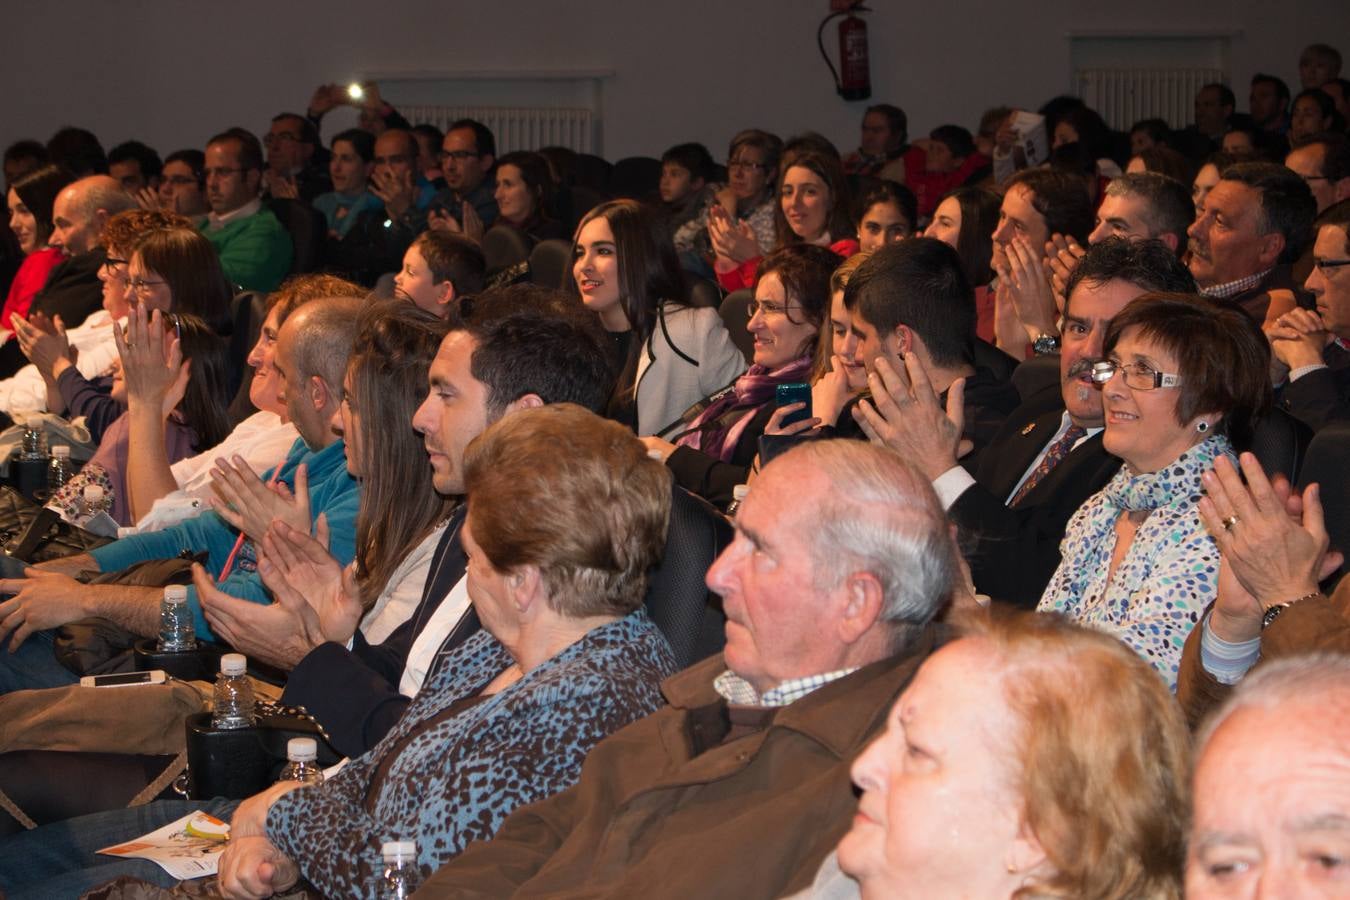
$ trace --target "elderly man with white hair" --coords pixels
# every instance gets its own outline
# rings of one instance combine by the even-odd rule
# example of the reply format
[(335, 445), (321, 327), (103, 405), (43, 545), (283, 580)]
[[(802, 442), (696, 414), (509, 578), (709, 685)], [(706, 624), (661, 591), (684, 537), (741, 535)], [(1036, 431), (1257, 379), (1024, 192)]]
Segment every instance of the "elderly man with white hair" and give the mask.
[(419, 893), (419, 897), (506, 896), (706, 897), (775, 898), (809, 885), (818, 866), (848, 828), (857, 806), (849, 781), (850, 761), (883, 725), (886, 711), (936, 642), (931, 620), (948, 602), (959, 579), (959, 561), (945, 517), (927, 480), (892, 452), (854, 441), (821, 441), (795, 448), (767, 464), (736, 513), (736, 537), (710, 569), (706, 581), (723, 599), (728, 620), (726, 652), (677, 674), (662, 685), (669, 706), (613, 735), (589, 753), (578, 786), (509, 816), (493, 840), (476, 844), (434, 874)]

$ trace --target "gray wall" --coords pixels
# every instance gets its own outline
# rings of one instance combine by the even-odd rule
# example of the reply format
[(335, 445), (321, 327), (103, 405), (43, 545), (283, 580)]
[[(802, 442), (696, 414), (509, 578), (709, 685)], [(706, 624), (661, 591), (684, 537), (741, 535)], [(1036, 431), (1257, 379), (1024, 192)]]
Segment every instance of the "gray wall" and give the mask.
[[(611, 70), (603, 88), (606, 156), (651, 155), (680, 140), (702, 140), (720, 157), (731, 133), (754, 124), (785, 134), (811, 127), (849, 148), (854, 146), (862, 104), (839, 100), (815, 46), (815, 32), (828, 0), (571, 0), (560, 2), (429, 0), (205, 3), (200, 0), (63, 0), (7, 8), (0, 97), (0, 142), (48, 134), (67, 122), (91, 127), (108, 146), (135, 135), (164, 151), (201, 144), (213, 132), (233, 123), (264, 131), (271, 114), (284, 108), (302, 110), (315, 83), (377, 73)], [(865, 16), (870, 28), (874, 101), (891, 100), (909, 111), (912, 135), (953, 120), (973, 129), (981, 109), (998, 104), (1033, 106), (1069, 87), (1071, 32), (1220, 32), (1230, 35), (1229, 70), (1243, 106), (1251, 73), (1272, 70), (1297, 89), (1296, 54), (1308, 42), (1328, 39), (1350, 55), (1350, 2), (1323, 0), (1283, 3), (1260, 0), (1145, 0), (1112, 4), (1091, 0), (1044, 0), (1036, 4), (871, 0), (877, 11)]]

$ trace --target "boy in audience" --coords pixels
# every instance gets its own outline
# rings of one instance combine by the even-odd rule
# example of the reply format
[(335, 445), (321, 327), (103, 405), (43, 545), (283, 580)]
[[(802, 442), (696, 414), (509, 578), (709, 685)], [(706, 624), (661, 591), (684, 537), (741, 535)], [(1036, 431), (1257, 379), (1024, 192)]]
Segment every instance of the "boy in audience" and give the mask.
[(485, 259), (478, 245), (463, 235), (437, 230), (429, 230), (421, 234), (409, 247), (403, 258), (402, 267), (394, 279), (395, 295), (441, 318), (458, 318), (461, 298), (478, 293), (484, 288)]
[(707, 214), (717, 186), (712, 183), (715, 164), (708, 150), (700, 143), (687, 143), (673, 146), (662, 155), (662, 170), (659, 187), (670, 234), (683, 267), (700, 274), (708, 267), (703, 257), (711, 251), (707, 235)]

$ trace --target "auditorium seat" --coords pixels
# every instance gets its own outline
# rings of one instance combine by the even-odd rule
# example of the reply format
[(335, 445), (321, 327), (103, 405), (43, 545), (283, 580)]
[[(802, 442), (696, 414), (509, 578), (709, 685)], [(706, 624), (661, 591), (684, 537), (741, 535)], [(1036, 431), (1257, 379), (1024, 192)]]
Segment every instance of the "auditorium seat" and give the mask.
[(551, 288), (562, 288), (571, 259), (571, 243), (565, 240), (551, 239), (538, 242), (530, 254), (529, 259), (531, 281), (535, 284)]
[[(1318, 431), (1309, 443), (1297, 481), (1300, 488), (1315, 482), (1319, 484), (1321, 500), (1331, 547), (1344, 553), (1350, 553), (1350, 475), (1346, 461), (1350, 459), (1350, 423), (1342, 422), (1329, 425)], [(1336, 580), (1347, 568), (1343, 565), (1329, 580)]]
[(490, 276), (517, 264), (529, 260), (531, 252), (528, 240), (518, 229), (506, 224), (495, 224), (484, 232), (482, 246), (486, 267), (486, 273)]
[(750, 318), (749, 305), (754, 293), (749, 289), (741, 289), (732, 292), (723, 299), (718, 310), (733, 342), (744, 354), (748, 364), (753, 363), (753, 337), (746, 327)]
[(323, 214), (309, 205), (297, 200), (282, 198), (272, 198), (268, 202), (271, 209), (292, 238), (293, 252), (290, 274), (302, 274), (317, 271), (327, 232), (327, 223)]
[(229, 341), (230, 372), (240, 378), (228, 412), (231, 425), (236, 425), (256, 411), (249, 397), (249, 390), (253, 376), (253, 369), (247, 363), (247, 357), (256, 343), (266, 316), (266, 296), (263, 292), (247, 291), (236, 295), (232, 301), (231, 314), (233, 329)]
[(1282, 474), (1292, 482), (1296, 482), (1307, 450), (1312, 437), (1312, 430), (1305, 424), (1282, 409), (1274, 408), (1256, 424), (1250, 448), (1268, 475)]
[(662, 166), (660, 160), (650, 157), (627, 157), (616, 162), (610, 174), (607, 185), (608, 194), (615, 198), (626, 198), (638, 200), (648, 200), (658, 193)]
[(576, 156), (575, 184), (588, 188), (596, 192), (605, 192), (613, 166), (603, 158), (592, 154), (583, 153)]
[(677, 487), (674, 492), (665, 552), (662, 561), (650, 577), (645, 603), (649, 614), (669, 641), (678, 665), (683, 668), (720, 651), (725, 642), (725, 618), (719, 598), (708, 590), (704, 580), (707, 570), (733, 536), (730, 523), (707, 502)]
[(719, 308), (723, 298), (721, 288), (714, 282), (685, 272), (686, 290), (686, 300), (690, 306), (699, 307)]

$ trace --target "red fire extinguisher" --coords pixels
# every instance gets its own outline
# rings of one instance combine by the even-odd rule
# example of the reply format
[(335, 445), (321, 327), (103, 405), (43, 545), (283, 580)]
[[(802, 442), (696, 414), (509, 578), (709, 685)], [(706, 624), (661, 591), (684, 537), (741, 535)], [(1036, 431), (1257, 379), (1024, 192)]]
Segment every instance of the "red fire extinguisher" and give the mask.
[[(833, 12), (821, 22), (817, 36), (818, 46), (835, 80), (837, 91), (842, 98), (850, 101), (868, 99), (871, 95), (868, 42), (866, 23), (854, 13), (871, 11), (861, 0), (850, 3), (845, 0), (844, 7)], [(823, 35), (826, 27), (831, 20), (844, 16), (838, 27), (840, 67), (836, 70), (824, 46)]]

